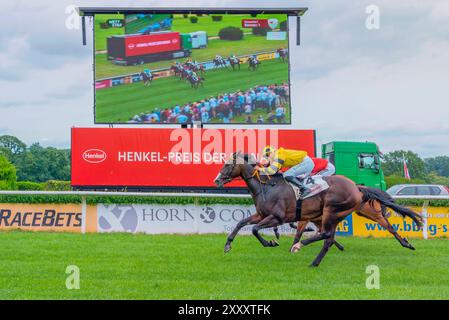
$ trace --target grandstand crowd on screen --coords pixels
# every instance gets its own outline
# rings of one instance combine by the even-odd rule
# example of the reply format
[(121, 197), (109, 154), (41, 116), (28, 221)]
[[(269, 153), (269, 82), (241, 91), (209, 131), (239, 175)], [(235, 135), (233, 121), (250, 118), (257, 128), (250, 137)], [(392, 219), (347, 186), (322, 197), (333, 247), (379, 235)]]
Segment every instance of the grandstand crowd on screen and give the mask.
[[(240, 91), (228, 94), (221, 94), (217, 96), (213, 96), (199, 101), (186, 103), (185, 105), (177, 105), (171, 108), (157, 108), (150, 112), (146, 112), (133, 116), (128, 123), (173, 123), (184, 124), (199, 120), (203, 123), (233, 123), (236, 116), (244, 116), (245, 123), (255, 123), (259, 124), (264, 123), (286, 123), (286, 110), (285, 106), (289, 103), (289, 85), (284, 83), (279, 85), (259, 86), (250, 89), (246, 91)], [(266, 116), (258, 115), (257, 117), (253, 115), (254, 111), (259, 109), (266, 111)]]

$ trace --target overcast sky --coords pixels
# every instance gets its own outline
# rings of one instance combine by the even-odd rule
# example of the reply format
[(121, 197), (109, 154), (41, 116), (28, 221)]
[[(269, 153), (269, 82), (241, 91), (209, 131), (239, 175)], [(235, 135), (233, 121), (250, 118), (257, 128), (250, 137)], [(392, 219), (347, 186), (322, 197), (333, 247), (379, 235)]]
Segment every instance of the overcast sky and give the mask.
[[(399, 149), (410, 149), (425, 157), (439, 155), (449, 155), (449, 0), (384, 0), (380, 1), (346, 0), (327, 0), (323, 1), (282, 1), (282, 5), (305, 6), (310, 8), (302, 19), (301, 46), (291, 46), (293, 122), (295, 128), (316, 129), (319, 144), (333, 140), (376, 141), (384, 152)], [(2, 26), (0, 34), (0, 134), (14, 134), (28, 144), (39, 142), (44, 146), (70, 147), (70, 127), (93, 126), (92, 57), (92, 42), (89, 36), (87, 47), (81, 45), (81, 31), (66, 29), (66, 7), (70, 5), (103, 6), (105, 1), (36, 0), (30, 1), (2, 0)], [(277, 6), (279, 1), (190, 1), (107, 1), (107, 5), (126, 6), (148, 6), (152, 4), (166, 6), (186, 5), (207, 6), (233, 6), (233, 2), (243, 7)], [(365, 25), (367, 5), (377, 5), (380, 10), (380, 29), (368, 30)]]

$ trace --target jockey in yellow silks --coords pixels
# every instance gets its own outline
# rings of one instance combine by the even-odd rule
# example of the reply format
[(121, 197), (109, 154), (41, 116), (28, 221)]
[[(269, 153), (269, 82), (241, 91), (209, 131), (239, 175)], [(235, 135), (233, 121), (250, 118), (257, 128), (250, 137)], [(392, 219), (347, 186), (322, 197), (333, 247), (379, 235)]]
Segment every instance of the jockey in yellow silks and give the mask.
[(283, 168), (290, 168), (283, 173), (285, 180), (299, 187), (303, 198), (310, 192), (310, 189), (305, 186), (302, 181), (305, 178), (310, 175), (314, 167), (314, 162), (308, 155), (306, 151), (280, 148), (276, 148), (272, 146), (267, 146), (263, 149), (262, 156), (268, 164), (265, 166), (257, 167), (259, 174), (266, 175), (273, 175), (279, 172)]

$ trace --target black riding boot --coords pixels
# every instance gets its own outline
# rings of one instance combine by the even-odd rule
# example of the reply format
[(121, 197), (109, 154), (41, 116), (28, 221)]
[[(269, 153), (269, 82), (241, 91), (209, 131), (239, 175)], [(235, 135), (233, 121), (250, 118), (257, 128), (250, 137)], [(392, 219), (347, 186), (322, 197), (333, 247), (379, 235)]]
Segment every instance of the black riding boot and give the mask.
[(307, 196), (311, 191), (311, 189), (305, 186), (301, 180), (294, 176), (287, 176), (286, 175), (285, 180), (295, 185), (299, 188), (301, 194), (301, 198), (303, 198)]

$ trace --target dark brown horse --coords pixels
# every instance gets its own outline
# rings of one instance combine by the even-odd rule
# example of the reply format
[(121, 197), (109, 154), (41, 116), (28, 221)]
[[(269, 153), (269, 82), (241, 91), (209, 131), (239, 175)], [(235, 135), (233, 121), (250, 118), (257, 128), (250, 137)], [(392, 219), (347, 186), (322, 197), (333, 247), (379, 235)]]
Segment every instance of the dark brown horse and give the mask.
[[(238, 177), (244, 180), (252, 196), (256, 209), (256, 213), (238, 223), (234, 230), (229, 235), (224, 249), (226, 253), (231, 250), (231, 244), (240, 229), (247, 225), (255, 224), (252, 230), (254, 235), (264, 247), (273, 247), (279, 244), (274, 240), (268, 241), (259, 234), (259, 229), (275, 227), (284, 223), (296, 222), (296, 198), (292, 187), (286, 183), (282, 175), (278, 175), (264, 178), (254, 174), (255, 170), (253, 164), (248, 163), (249, 157), (240, 153), (234, 153), (229, 160), (225, 163), (214, 181), (216, 185), (220, 187)], [(324, 240), (323, 248), (313, 262), (311, 266), (318, 266), (329, 249), (335, 242), (335, 233), (338, 223), (354, 211), (358, 211), (367, 203), (380, 199), (379, 197), (358, 187), (350, 180), (345, 177), (337, 175), (325, 178), (330, 188), (319, 194), (302, 201), (301, 221), (321, 222), (321, 233), (299, 242), (303, 246), (320, 240)], [(395, 204), (393, 209), (397, 210), (413, 219), (421, 227), (421, 217), (409, 209), (401, 207)], [(388, 202), (386, 206), (391, 207)]]
[(279, 57), (282, 61), (282, 62), (286, 62), (288, 61), (288, 57), (287, 50), (283, 48), (279, 48), (275, 51), (278, 53)]
[[(373, 221), (377, 223), (391, 233), (399, 242), (404, 247), (412, 250), (416, 250), (408, 241), (406, 238), (402, 238), (391, 225), (388, 220), (387, 206), (404, 217), (408, 216), (419, 225), (422, 223), (422, 218), (410, 209), (401, 206), (395, 203), (395, 200), (386, 192), (378, 189), (362, 186), (357, 186), (363, 195), (363, 203), (360, 209), (355, 212), (356, 214)], [(298, 223), (296, 235), (292, 246), (290, 250), (292, 252), (297, 252), (301, 247), (300, 239), (305, 230), (308, 223), (313, 222), (321, 231), (321, 217), (312, 221), (306, 221), (302, 220)], [(343, 251), (344, 247), (335, 241), (334, 243), (339, 250)], [(280, 237), (276, 229), (275, 233), (278, 238)]]
[(234, 58), (230, 57), (228, 59), (230, 65), (231, 65), (233, 72), (236, 68), (239, 70), (240, 70), (241, 64), (241, 60), (238, 58)]

